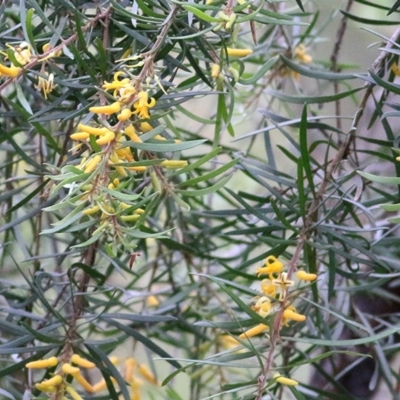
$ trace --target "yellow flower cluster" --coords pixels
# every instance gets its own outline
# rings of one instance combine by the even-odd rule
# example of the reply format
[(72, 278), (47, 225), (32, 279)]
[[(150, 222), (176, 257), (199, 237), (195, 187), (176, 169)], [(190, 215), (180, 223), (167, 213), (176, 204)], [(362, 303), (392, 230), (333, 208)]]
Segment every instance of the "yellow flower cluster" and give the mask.
[[(27, 42), (21, 42), (20, 44), (14, 47), (10, 45), (6, 46), (13, 51), (14, 64), (11, 60), (9, 67), (0, 63), (0, 77), (17, 78), (21, 73), (23, 69), (22, 67), (34, 60), (42, 63), (41, 74), (45, 76), (39, 76), (36, 88), (42, 91), (46, 99), (48, 94), (51, 93), (56, 86), (54, 83), (54, 75), (45, 71), (45, 61), (51, 58), (61, 56), (61, 51), (51, 52), (51, 47), (49, 43), (46, 43), (43, 47), (43, 52), (45, 53), (49, 52), (48, 56), (41, 58), (40, 56), (32, 54), (31, 47)], [(7, 60), (8, 54), (1, 51), (0, 53), (4, 55)]]
[[(58, 357), (52, 357), (31, 362), (26, 364), (26, 368), (31, 369), (43, 369), (52, 368), (58, 366), (52, 377), (35, 384), (36, 389), (43, 393), (60, 395), (60, 398), (66, 399), (68, 394), (73, 400), (83, 400), (83, 397), (76, 391), (71, 382), (76, 381), (82, 389), (89, 393), (99, 393), (107, 389), (107, 385), (104, 379), (93, 385), (88, 382), (82, 374), (81, 369), (91, 369), (95, 368), (95, 364), (77, 354), (73, 354), (68, 363), (59, 363)], [(135, 375), (136, 371), (148, 382), (154, 385), (160, 385), (154, 375), (146, 365), (137, 363), (135, 359), (131, 357), (124, 361), (123, 376), (131, 390), (131, 400), (141, 400), (140, 387), (144, 382)], [(118, 365), (118, 359), (110, 356), (110, 360), (114, 365)], [(116, 384), (115, 378), (110, 378), (114, 385)]]
[[(275, 256), (268, 256), (263, 267), (258, 268), (256, 272), (258, 276), (263, 275), (268, 275), (268, 279), (263, 279), (260, 284), (263, 296), (259, 297), (252, 309), (258, 313), (262, 318), (266, 318), (276, 306), (283, 302), (287, 295), (288, 288), (295, 285), (295, 281), (289, 278), (287, 272), (283, 272), (284, 266)], [(289, 305), (283, 310), (281, 325), (286, 327), (289, 321), (304, 322), (307, 316), (297, 313), (295, 306)], [(255, 336), (269, 329), (268, 324), (258, 324), (258, 325), (242, 333), (239, 338), (243, 339)], [(317, 274), (311, 274), (301, 270), (297, 272), (297, 279), (305, 281), (313, 281), (317, 278)]]
[(85, 390), (90, 393), (95, 393), (95, 386), (93, 386), (82, 376), (81, 368), (86, 369), (91, 369), (95, 368), (95, 364), (77, 354), (73, 354), (69, 362), (59, 364), (59, 361), (57, 357), (52, 357), (27, 363), (25, 368), (32, 369), (45, 369), (58, 366), (50, 379), (46, 379), (40, 382), (35, 384), (36, 389), (44, 393), (55, 394), (64, 396), (67, 394), (74, 400), (84, 400), (75, 389), (70, 382), (71, 381), (70, 376)]

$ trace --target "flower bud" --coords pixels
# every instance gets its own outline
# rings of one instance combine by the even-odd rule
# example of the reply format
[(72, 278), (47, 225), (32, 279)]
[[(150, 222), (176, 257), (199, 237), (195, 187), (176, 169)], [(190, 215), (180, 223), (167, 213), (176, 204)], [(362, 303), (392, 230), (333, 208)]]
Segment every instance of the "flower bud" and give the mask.
[(113, 131), (109, 130), (107, 130), (105, 134), (95, 141), (99, 145), (105, 145), (109, 143), (113, 140), (115, 139), (115, 134)]
[(12, 66), (11, 67), (7, 67), (1, 64), (0, 65), (0, 77), (3, 76), (14, 78), (18, 77), (19, 73), (21, 70), (21, 68)]
[(113, 104), (102, 106), (98, 106), (90, 107), (89, 110), (91, 112), (97, 114), (111, 115), (120, 111), (121, 107), (121, 104), (118, 102), (111, 103)]
[(251, 49), (236, 49), (227, 47), (227, 55), (230, 57), (235, 57), (242, 58), (247, 56), (253, 53), (253, 50)]
[(301, 270), (297, 272), (297, 275), (298, 279), (306, 281), (313, 281), (317, 279), (317, 275), (316, 274), (308, 273), (302, 270)]
[(52, 367), (57, 365), (58, 364), (58, 360), (57, 357), (49, 357), (51, 358), (39, 360), (30, 362), (25, 365), (26, 368), (33, 369), (39, 369)]
[(275, 380), (279, 383), (290, 386), (295, 386), (299, 384), (298, 382), (292, 379), (281, 376), (279, 374), (275, 374), (274, 377), (274, 378), (278, 378)]
[(92, 362), (84, 358), (77, 354), (73, 354), (71, 358), (71, 362), (81, 367), (86, 369), (90, 369), (95, 368), (96, 365)]

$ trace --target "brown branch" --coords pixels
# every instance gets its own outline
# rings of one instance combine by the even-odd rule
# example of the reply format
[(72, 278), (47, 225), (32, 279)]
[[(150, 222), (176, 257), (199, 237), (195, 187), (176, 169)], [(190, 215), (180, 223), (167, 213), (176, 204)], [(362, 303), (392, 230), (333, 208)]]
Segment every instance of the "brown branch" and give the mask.
[[(334, 72), (340, 72), (340, 68), (337, 67), (339, 53), (340, 51), (344, 36), (347, 26), (347, 16), (343, 15), (336, 37), (336, 41), (334, 47), (330, 60), (331, 60), (331, 70)], [(339, 117), (341, 114), (341, 101), (336, 99), (335, 104), (335, 114)], [(335, 80), (333, 83), (334, 89), (334, 93), (335, 95), (339, 93), (339, 82)], [(344, 11), (349, 12), (354, 1), (355, 0), (349, 0)], [(341, 119), (337, 118), (336, 121), (336, 125), (337, 129), (342, 130), (342, 126)]]

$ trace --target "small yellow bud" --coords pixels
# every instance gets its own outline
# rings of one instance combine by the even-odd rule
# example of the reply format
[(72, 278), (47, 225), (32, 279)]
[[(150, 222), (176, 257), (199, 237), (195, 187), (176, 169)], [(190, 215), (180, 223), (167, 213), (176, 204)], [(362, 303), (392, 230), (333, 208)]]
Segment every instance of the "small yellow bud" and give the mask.
[(284, 385), (291, 386), (295, 386), (299, 384), (297, 381), (292, 379), (281, 376), (279, 374), (275, 374), (274, 377), (275, 378), (277, 378), (276, 381)]
[(36, 383), (35, 385), (36, 389), (37, 389), (42, 392), (52, 393), (56, 393), (57, 389), (55, 386), (49, 386), (51, 387), (46, 386), (41, 383)]
[(178, 169), (184, 167), (188, 165), (187, 161), (183, 160), (164, 160), (160, 165), (168, 169)]
[(98, 136), (105, 134), (106, 130), (107, 131), (109, 130), (105, 127), (98, 128), (86, 125), (80, 124), (79, 123), (78, 128), (79, 130), (93, 135)]
[(104, 145), (108, 144), (113, 140), (115, 139), (115, 134), (113, 131), (109, 130), (107, 130), (107, 132), (102, 136), (98, 139), (96, 141), (97, 144), (100, 145)]
[(158, 299), (154, 295), (150, 295), (149, 297), (148, 295), (146, 302), (149, 307), (157, 307), (160, 303)]
[(117, 102), (112, 103), (112, 104), (104, 106), (97, 106), (89, 108), (89, 111), (93, 113), (98, 114), (111, 115), (120, 111), (121, 109), (121, 104), (118, 102)]
[(243, 339), (248, 338), (252, 338), (250, 337), (256, 336), (265, 331), (269, 329), (269, 326), (264, 324), (260, 324), (256, 326), (239, 335), (239, 338)]
[(166, 138), (160, 135), (156, 135), (155, 137), (154, 135), (154, 139), (161, 140), (165, 141), (166, 139)]
[(297, 275), (298, 279), (306, 281), (313, 281), (317, 279), (317, 275), (316, 274), (308, 273), (302, 270), (301, 270), (297, 272)]
[(138, 214), (134, 215), (124, 215), (120, 216), (120, 219), (123, 221), (128, 222), (132, 222), (138, 220), (140, 217), (140, 215), (136, 215)]
[(400, 161), (400, 156), (398, 156), (397, 158), (396, 156), (396, 161)]
[(74, 367), (70, 364), (68, 363), (66, 363), (62, 365), (62, 371), (66, 374), (72, 375), (73, 376), (80, 373), (80, 369), (76, 367)]
[(132, 115), (132, 111), (127, 108), (126, 108), (121, 111), (121, 112), (117, 117), (118, 120), (120, 121), (124, 121), (128, 120), (131, 116)]
[(140, 130), (141, 128), (142, 132), (146, 132), (145, 133), (150, 131), (154, 129), (153, 128), (150, 124), (151, 123), (146, 122), (142, 122), (141, 124), (140, 122)]
[(227, 15), (222, 11), (221, 10), (218, 14), (218, 18), (223, 21), (227, 21), (225, 22), (229, 21), (229, 16)]
[(71, 362), (81, 367), (86, 369), (90, 369), (95, 368), (96, 365), (92, 362), (84, 358), (77, 354), (73, 354), (71, 358)]
[(88, 208), (82, 211), (82, 214), (85, 215), (90, 215), (95, 213), (99, 211), (100, 209), (101, 208), (97, 205), (94, 206), (90, 208)]
[(245, 57), (253, 53), (253, 50), (251, 49), (239, 49), (229, 48), (229, 47), (225, 50), (227, 50), (227, 55), (230, 57), (238, 57), (240, 58)]
[(73, 140), (78, 141), (85, 140), (89, 138), (89, 133), (85, 132), (77, 132), (73, 134), (71, 134), (70, 138)]
[(298, 313), (293, 310), (294, 309), (289, 308), (284, 310), (283, 317), (284, 319), (288, 319), (293, 320), (299, 322), (303, 322), (306, 320), (306, 316)]
[(40, 383), (44, 386), (42, 387), (54, 387), (60, 385), (63, 381), (63, 379), (61, 375), (55, 375), (55, 376), (49, 379), (42, 382)]
[(52, 367), (57, 365), (58, 364), (58, 360), (57, 357), (49, 357), (51, 358), (41, 360), (33, 361), (26, 364), (26, 368), (33, 369), (39, 369)]
[(19, 73), (21, 70), (21, 68), (12, 66), (11, 67), (7, 67), (1, 64), (0, 65), (0, 77), (3, 76), (14, 78), (18, 77)]
[(140, 214), (142, 214), (146, 211), (145, 210), (141, 208), (138, 208), (134, 210), (134, 213), (142, 215)]
[(215, 79), (217, 78), (220, 72), (220, 65), (218, 64), (213, 64), (211, 67), (211, 77)]

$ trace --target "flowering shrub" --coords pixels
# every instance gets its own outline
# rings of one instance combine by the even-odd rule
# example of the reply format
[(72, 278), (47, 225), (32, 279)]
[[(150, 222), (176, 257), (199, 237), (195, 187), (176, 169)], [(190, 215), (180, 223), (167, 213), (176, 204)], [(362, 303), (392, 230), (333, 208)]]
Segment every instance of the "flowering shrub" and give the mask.
[[(340, 13), (333, 2), (217, 0), (26, 1), (0, 2), (0, 295), (0, 398), (29, 400), (136, 399), (194, 400), (219, 398), (249, 400), (323, 398), (369, 399), (397, 398), (399, 378), (393, 361), (398, 351), (398, 225), (400, 218), (398, 115), (400, 30), (398, 20), (399, 4), (371, 1), (345, 2)], [(372, 24), (378, 31), (357, 29)], [(333, 30), (325, 31), (329, 21), (335, 21)]]

